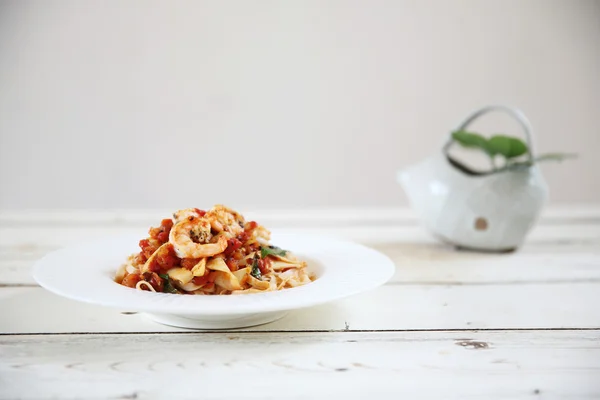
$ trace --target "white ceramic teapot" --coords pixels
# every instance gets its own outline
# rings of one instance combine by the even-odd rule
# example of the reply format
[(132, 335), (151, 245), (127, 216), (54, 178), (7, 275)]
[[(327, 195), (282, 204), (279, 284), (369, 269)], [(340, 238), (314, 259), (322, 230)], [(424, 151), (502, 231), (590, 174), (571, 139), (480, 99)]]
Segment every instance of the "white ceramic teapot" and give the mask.
[[(398, 173), (398, 180), (407, 194), (412, 207), (416, 210), (426, 227), (442, 240), (463, 248), (487, 251), (512, 251), (522, 244), (527, 234), (535, 223), (548, 196), (547, 185), (536, 163), (527, 168), (493, 173), (478, 173), (469, 170), (452, 159), (447, 152), (453, 142), (451, 138), (442, 149), (423, 161)], [(476, 111), (460, 124), (457, 130), (464, 130), (477, 118), (491, 111), (503, 111), (515, 118), (522, 125), (527, 141), (531, 161), (533, 152), (532, 130), (527, 119), (521, 111), (504, 106), (489, 106)]]

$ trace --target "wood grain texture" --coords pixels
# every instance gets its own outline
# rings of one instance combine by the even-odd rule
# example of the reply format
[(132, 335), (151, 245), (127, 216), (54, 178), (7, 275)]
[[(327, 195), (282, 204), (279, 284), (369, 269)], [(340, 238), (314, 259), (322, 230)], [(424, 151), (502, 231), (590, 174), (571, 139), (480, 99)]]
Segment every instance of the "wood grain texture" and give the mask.
[[(273, 323), (243, 330), (266, 331), (395, 330), (432, 329), (563, 328), (600, 328), (600, 292), (598, 284), (589, 283), (567, 284), (555, 284), (473, 285), (410, 285), (406, 286), (386, 285), (375, 290), (324, 305), (291, 312), (284, 318)], [(150, 332), (179, 330), (151, 322), (139, 314), (134, 315), (120, 314), (131, 310), (118, 310), (72, 301), (52, 294), (41, 288), (0, 288), (0, 300), (4, 306), (0, 308), (0, 333), (88, 332)]]
[(600, 207), (548, 209), (519, 252), (498, 255), (457, 251), (432, 239), (409, 210), (321, 210), (289, 212), (259, 212), (252, 216), (268, 226), (302, 232), (332, 235), (363, 243), (388, 255), (396, 263), (396, 274), (387, 285), (365, 293), (325, 305), (292, 312), (279, 321), (262, 326), (225, 332), (199, 332), (158, 325), (143, 315), (67, 300), (37, 287), (18, 287), (34, 284), (29, 272), (34, 262), (49, 251), (78, 242), (118, 234), (136, 233), (141, 236), (166, 213), (152, 211), (0, 212), (0, 399), (231, 399), (362, 399), (366, 398), (483, 399), (600, 399), (600, 274)]
[(598, 331), (486, 332), (295, 333), (224, 333), (101, 335), (18, 336), (0, 337), (0, 399), (137, 399), (192, 398), (215, 399), (243, 398), (268, 399), (350, 399), (377, 398), (396, 399), (403, 395), (413, 398), (476, 399), (504, 398), (527, 399), (598, 398), (600, 394), (600, 351)]

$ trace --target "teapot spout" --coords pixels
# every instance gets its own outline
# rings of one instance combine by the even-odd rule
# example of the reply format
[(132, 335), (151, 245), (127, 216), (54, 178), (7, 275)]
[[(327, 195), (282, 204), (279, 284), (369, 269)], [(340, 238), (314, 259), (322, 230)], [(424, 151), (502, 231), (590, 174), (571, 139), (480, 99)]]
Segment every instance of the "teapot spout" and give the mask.
[(446, 179), (444, 179), (444, 172), (447, 168), (447, 161), (443, 159), (443, 155), (435, 155), (415, 164), (402, 169), (397, 172), (397, 181), (403, 189), (407, 196), (411, 208), (415, 210), (421, 219), (427, 227), (433, 227), (442, 210), (449, 192)]

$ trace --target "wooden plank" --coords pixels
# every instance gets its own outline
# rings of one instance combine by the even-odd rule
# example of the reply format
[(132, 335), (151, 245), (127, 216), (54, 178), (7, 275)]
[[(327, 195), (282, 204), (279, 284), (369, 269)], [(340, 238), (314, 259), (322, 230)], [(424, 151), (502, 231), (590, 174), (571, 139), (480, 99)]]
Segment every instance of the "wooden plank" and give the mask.
[[(300, 232), (334, 236), (356, 241), (370, 246), (385, 253), (396, 262), (397, 272), (393, 279), (394, 282), (440, 284), (456, 283), (529, 282), (551, 282), (600, 281), (600, 224), (575, 224), (559, 227), (537, 226), (523, 248), (512, 254), (490, 254), (456, 251), (451, 247), (437, 242), (420, 227), (377, 227), (314, 229), (294, 230)], [(8, 285), (19, 284), (34, 284), (30, 271), (34, 262), (48, 252), (63, 246), (116, 234), (138, 233), (142, 238), (146, 228), (94, 226), (53, 228), (43, 227), (0, 228), (0, 284)]]
[(100, 335), (0, 336), (0, 399), (55, 399), (195, 399), (328, 399), (399, 398), (490, 399), (572, 399), (597, 399), (600, 395), (600, 331), (557, 331), (523, 332), (501, 331), (497, 332), (275, 333), (216, 333)]
[(449, 246), (437, 243), (384, 243), (370, 245), (375, 249), (380, 251), (392, 259), (396, 266), (396, 272), (390, 282), (398, 284), (420, 283), (425, 284), (482, 284), (499, 283), (506, 284), (519, 283), (600, 282), (600, 243), (592, 245), (584, 242), (549, 243), (532, 241), (517, 252), (506, 254), (492, 254), (458, 251)]
[[(284, 318), (273, 323), (243, 330), (263, 331), (398, 330), (433, 329), (575, 328), (600, 328), (600, 284), (572, 284), (456, 285), (452, 286), (432, 285), (387, 285), (371, 291), (342, 300), (319, 306), (291, 312)], [(40, 287), (26, 288), (0, 288), (0, 332), (5, 333), (108, 332), (157, 332), (178, 330), (149, 321), (144, 315), (121, 314), (132, 310), (118, 310), (69, 300), (50, 293)]]

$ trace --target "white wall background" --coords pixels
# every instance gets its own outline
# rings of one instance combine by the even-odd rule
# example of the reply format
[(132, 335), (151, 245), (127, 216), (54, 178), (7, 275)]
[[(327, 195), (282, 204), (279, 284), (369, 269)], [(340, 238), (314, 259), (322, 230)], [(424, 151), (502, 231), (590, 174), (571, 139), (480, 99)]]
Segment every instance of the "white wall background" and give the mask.
[[(0, 208), (100, 208), (209, 206), (219, 201), (238, 207), (277, 208), (341, 206), (406, 205), (406, 198), (395, 181), (396, 170), (438, 150), (444, 136), (473, 108), (490, 103), (517, 105), (528, 115), (536, 131), (538, 150), (579, 152), (579, 160), (543, 167), (554, 202), (600, 202), (600, 24), (600, 1), (589, 0), (281, 1), (0, 1)], [(475, 126), (490, 134), (502, 130), (517, 135), (517, 125), (498, 115)]]

